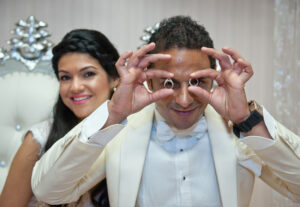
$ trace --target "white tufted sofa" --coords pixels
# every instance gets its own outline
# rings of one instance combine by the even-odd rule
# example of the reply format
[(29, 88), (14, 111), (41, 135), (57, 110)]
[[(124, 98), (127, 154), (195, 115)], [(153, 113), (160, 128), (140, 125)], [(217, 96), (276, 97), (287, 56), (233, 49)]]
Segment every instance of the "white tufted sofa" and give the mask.
[(12, 160), (22, 141), (22, 137), (29, 127), (50, 117), (52, 113), (53, 105), (55, 104), (58, 94), (58, 82), (52, 70), (50, 62), (40, 62), (33, 71), (29, 71), (24, 64), (13, 59), (9, 59), (4, 64), (0, 64), (0, 133), (0, 194), (1, 192)]

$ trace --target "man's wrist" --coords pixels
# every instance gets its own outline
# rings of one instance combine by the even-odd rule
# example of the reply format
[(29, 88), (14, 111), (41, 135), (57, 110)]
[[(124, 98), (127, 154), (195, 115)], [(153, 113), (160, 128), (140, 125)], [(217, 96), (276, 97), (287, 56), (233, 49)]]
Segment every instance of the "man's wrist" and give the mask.
[(232, 121), (234, 122), (232, 123), (237, 125), (247, 120), (250, 115), (251, 115), (251, 111), (249, 110), (243, 114), (246, 114), (242, 116), (244, 117), (237, 119), (239, 120)]
[(248, 102), (248, 103), (250, 114), (247, 119), (239, 123), (235, 123), (233, 126), (233, 131), (236, 136), (239, 137), (241, 132), (246, 133), (250, 131), (253, 127), (263, 120), (262, 108), (254, 101), (253, 101)]
[(109, 126), (114, 124), (118, 124), (125, 120), (128, 117), (120, 113), (115, 111), (114, 109), (115, 109), (114, 105), (111, 100), (108, 104), (108, 114), (109, 112), (108, 118), (105, 124), (102, 128), (103, 129)]

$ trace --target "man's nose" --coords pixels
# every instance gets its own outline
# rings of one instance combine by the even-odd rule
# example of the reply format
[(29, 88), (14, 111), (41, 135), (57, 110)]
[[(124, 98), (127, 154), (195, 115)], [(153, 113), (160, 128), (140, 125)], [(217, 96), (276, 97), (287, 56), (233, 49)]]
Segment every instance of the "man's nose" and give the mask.
[(193, 103), (194, 99), (190, 93), (189, 94), (188, 88), (188, 84), (182, 84), (179, 90), (177, 91), (176, 96), (176, 103), (182, 107), (183, 108), (187, 108)]
[(78, 78), (76, 77), (74, 77), (71, 84), (71, 92), (75, 94), (78, 93), (82, 92), (82, 91), (84, 88), (82, 81)]

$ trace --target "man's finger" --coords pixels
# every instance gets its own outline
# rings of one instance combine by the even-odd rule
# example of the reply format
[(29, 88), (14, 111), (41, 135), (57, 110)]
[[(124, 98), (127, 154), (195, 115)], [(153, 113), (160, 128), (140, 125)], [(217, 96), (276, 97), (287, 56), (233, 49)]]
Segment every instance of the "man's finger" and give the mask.
[(152, 43), (145, 45), (141, 48), (135, 52), (133, 54), (128, 63), (128, 67), (135, 67), (140, 63), (140, 59), (142, 58), (149, 52), (155, 48), (155, 43)]
[(213, 80), (216, 80), (218, 84), (218, 85), (222, 85), (224, 82), (224, 80), (221, 74), (222, 73), (213, 69), (202, 69), (204, 70), (200, 70), (192, 73), (190, 75), (191, 78), (209, 78)]
[(155, 102), (159, 100), (167, 97), (174, 94), (174, 93), (173, 89), (167, 89), (163, 88), (165, 89), (161, 89), (149, 94), (149, 99), (147, 105)]
[(234, 61), (238, 61), (238, 59), (244, 59), (237, 51), (231, 48), (225, 47), (221, 49), (223, 50), (222, 51), (227, 54), (231, 56), (231, 57)]
[(227, 54), (225, 54), (216, 50), (217, 49), (211, 48), (203, 47), (202, 46), (201, 51), (204, 53), (218, 60), (222, 70), (231, 69), (232, 67), (232, 65), (230, 59)]
[(120, 76), (124, 75), (125, 73), (126, 75), (127, 70), (125, 69), (124, 68), (127, 58), (128, 58), (132, 55), (133, 51), (129, 50), (131, 51), (124, 52), (119, 58), (115, 64), (117, 70)]
[(190, 77), (193, 78), (205, 78), (203, 77), (214, 79), (215, 81), (216, 77), (220, 74), (220, 72), (213, 69), (209, 69), (211, 68), (207, 69), (199, 70), (190, 74)]
[(155, 69), (152, 69), (148, 70), (145, 72), (148, 79), (157, 78), (171, 78), (175, 75), (174, 74), (167, 71)]
[(190, 86), (189, 88), (188, 86), (188, 91), (192, 93), (197, 96), (200, 100), (206, 103), (209, 103), (210, 101), (210, 96), (211, 98), (210, 92), (200, 87), (194, 86)]
[(254, 73), (252, 67), (250, 63), (242, 59), (239, 59), (238, 61), (238, 65), (239, 64), (242, 69), (243, 67), (243, 69), (240, 75), (241, 79), (245, 82), (249, 80), (252, 76)]
[(150, 63), (154, 63), (158, 61), (167, 61), (171, 59), (171, 56), (168, 54), (151, 54), (147, 55), (143, 58), (142, 59), (138, 65), (139, 68), (146, 68)]

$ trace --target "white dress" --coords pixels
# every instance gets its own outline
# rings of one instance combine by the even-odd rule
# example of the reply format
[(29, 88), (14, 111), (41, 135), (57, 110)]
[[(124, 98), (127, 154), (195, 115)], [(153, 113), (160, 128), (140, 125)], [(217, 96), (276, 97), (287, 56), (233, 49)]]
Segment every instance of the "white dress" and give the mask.
[[(53, 121), (54, 120), (47, 120), (32, 126), (28, 131), (30, 131), (33, 135), (34, 140), (38, 142), (39, 143), (41, 148), (40, 149), (39, 156), (40, 158), (45, 151), (45, 147), (51, 128)], [(82, 196), (78, 202), (76, 202), (68, 204), (68, 207), (92, 207), (93, 205), (90, 200), (90, 198), (89, 191)], [(48, 207), (49, 205), (37, 200), (34, 195), (33, 196), (28, 206), (29, 207)], [(24, 135), (23, 139), (23, 141), (25, 137)]]

